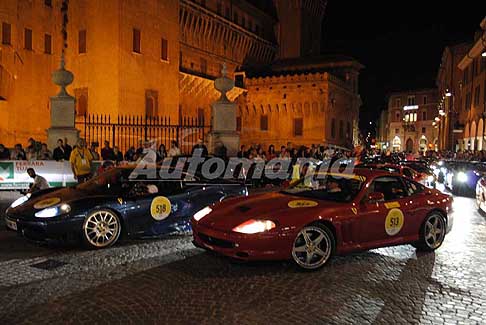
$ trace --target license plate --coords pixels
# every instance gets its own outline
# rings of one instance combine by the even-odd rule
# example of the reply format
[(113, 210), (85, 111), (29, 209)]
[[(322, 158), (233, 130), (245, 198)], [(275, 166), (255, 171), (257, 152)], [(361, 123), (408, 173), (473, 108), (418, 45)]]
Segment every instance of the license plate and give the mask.
[(13, 221), (7, 220), (6, 221), (6, 226), (10, 229), (17, 231), (17, 223)]

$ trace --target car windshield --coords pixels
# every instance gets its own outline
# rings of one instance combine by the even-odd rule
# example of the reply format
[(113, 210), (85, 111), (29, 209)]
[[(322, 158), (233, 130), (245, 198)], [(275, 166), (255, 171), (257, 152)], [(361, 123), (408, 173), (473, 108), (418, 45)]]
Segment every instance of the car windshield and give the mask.
[(354, 175), (322, 173), (307, 176), (300, 179), (291, 184), (286, 190), (282, 191), (282, 193), (309, 198), (338, 202), (348, 202), (355, 198), (361, 189), (366, 179), (364, 176)]
[(115, 168), (110, 170), (95, 177), (84, 183), (77, 185), (76, 189), (77, 188), (85, 191), (96, 192), (108, 191), (112, 192), (114, 191), (121, 190), (123, 184), (128, 182), (130, 173), (134, 170), (133, 169), (125, 168)]

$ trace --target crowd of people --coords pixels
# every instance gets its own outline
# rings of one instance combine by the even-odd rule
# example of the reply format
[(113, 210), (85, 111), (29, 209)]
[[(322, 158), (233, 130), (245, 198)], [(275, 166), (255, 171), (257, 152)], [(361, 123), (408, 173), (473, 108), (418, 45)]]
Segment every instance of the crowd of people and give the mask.
[(357, 155), (357, 151), (338, 149), (327, 146), (313, 144), (309, 146), (295, 146), (292, 142), (288, 142), (287, 145), (283, 145), (279, 148), (277, 150), (273, 144), (270, 145), (266, 151), (260, 144), (250, 146), (242, 145), (236, 156), (240, 158), (245, 158), (258, 160), (269, 161), (275, 158), (286, 159), (311, 158), (319, 160), (323, 160), (337, 158), (349, 158)]

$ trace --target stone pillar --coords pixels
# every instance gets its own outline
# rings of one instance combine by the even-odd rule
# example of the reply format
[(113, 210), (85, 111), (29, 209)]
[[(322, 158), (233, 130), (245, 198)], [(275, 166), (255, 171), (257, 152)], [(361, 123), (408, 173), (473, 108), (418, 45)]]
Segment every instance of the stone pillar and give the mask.
[(52, 79), (53, 83), (61, 87), (60, 91), (57, 95), (50, 98), (50, 102), (51, 112), (50, 116), (51, 120), (51, 125), (49, 129), (47, 129), (47, 142), (48, 146), (52, 151), (57, 145), (57, 140), (67, 138), (70, 145), (72, 146), (76, 144), (79, 137), (79, 131), (75, 127), (75, 98), (67, 93), (66, 88), (73, 80), (73, 74), (65, 69), (64, 55), (62, 55), (60, 68), (52, 73)]
[(218, 146), (225, 145), (228, 156), (236, 156), (239, 149), (240, 137), (236, 129), (236, 115), (237, 105), (229, 100), (226, 95), (227, 92), (234, 88), (234, 81), (228, 78), (226, 64), (223, 64), (222, 77), (215, 80), (215, 89), (221, 93), (221, 97), (211, 105), (212, 110), (211, 113), (211, 130), (209, 134), (209, 151), (214, 154)]

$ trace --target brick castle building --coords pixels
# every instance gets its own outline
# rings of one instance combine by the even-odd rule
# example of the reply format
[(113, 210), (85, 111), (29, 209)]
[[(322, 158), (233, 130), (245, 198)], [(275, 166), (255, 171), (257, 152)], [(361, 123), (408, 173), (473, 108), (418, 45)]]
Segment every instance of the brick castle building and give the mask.
[[(114, 117), (123, 114), (170, 117), (175, 122), (186, 116), (210, 121), (210, 104), (219, 96), (212, 83), (219, 76), (223, 63), (227, 64), (230, 75), (237, 85), (228, 96), (238, 104), (237, 126), (244, 144), (256, 143), (281, 145), (289, 141), (302, 144), (323, 143), (350, 146), (357, 138), (358, 113), (361, 102), (358, 92), (358, 78), (361, 65), (352, 58), (340, 56), (321, 56), (321, 31), (327, 0), (240, 0), (138, 0), (70, 0), (69, 5), (67, 31), (66, 68), (74, 72), (75, 80), (67, 90), (76, 97), (76, 113), (79, 120), (86, 114), (106, 114)], [(49, 97), (56, 94), (57, 88), (51, 81), (51, 73), (58, 68), (61, 50), (62, 0), (5, 0), (0, 2), (0, 142), (10, 146), (17, 142), (23, 143), (31, 136), (43, 140), (50, 121)]]

